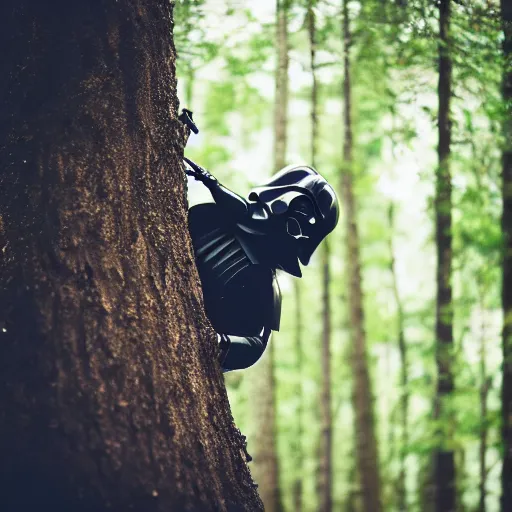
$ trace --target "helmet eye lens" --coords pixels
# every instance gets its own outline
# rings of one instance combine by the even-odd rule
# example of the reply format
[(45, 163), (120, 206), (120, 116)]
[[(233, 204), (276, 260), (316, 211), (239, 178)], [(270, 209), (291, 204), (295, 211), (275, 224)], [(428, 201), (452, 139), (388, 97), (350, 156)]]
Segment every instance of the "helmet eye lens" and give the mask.
[(297, 198), (293, 200), (290, 206), (292, 210), (296, 211), (298, 213), (305, 216), (310, 217), (314, 216), (314, 209), (313, 205), (310, 200), (303, 196)]

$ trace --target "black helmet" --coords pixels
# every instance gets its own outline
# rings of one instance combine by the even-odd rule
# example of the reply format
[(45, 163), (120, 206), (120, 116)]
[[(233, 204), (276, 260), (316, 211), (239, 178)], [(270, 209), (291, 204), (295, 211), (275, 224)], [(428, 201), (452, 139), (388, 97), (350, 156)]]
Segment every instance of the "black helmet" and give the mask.
[[(297, 255), (303, 266), (308, 264), (313, 253), (321, 242), (336, 226), (339, 218), (339, 203), (333, 187), (317, 172), (312, 167), (291, 165), (281, 170), (266, 183), (251, 190), (248, 197), (250, 201), (257, 201), (264, 207), (269, 216), (283, 218), (287, 233), (297, 241)], [(282, 267), (286, 272), (289, 269)]]

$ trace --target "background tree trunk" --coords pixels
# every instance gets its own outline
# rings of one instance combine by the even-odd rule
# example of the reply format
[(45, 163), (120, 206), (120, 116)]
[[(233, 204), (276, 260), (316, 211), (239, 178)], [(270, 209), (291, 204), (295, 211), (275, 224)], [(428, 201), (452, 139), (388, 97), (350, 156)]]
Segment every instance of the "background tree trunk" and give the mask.
[(505, 143), (502, 159), (502, 191), (503, 201), (502, 228), (504, 239), (503, 264), (502, 301), (504, 320), (502, 337), (503, 349), (502, 411), (502, 433), (503, 445), (502, 488), (501, 507), (502, 511), (512, 510), (512, 10), (506, 0), (501, 0), (501, 9), (504, 37), (503, 44), (504, 62), (503, 85), (503, 98), (505, 106), (503, 129)]
[(280, 496), (276, 440), (275, 390), (274, 361), (274, 338), (270, 343), (264, 355), (255, 367), (247, 371), (249, 378), (247, 384), (250, 397), (250, 413), (252, 434), (250, 447), (253, 458), (251, 465), (252, 474), (259, 487), (259, 491), (266, 512), (277, 512), (282, 510)]
[(290, 0), (276, 0), (276, 33), (277, 55), (277, 63), (275, 87), (274, 130), (274, 168), (276, 172), (286, 165), (287, 139), (287, 134), (289, 83), (288, 75), (289, 67), (288, 17), (289, 5)]
[(294, 511), (298, 512), (302, 512), (302, 503), (304, 463), (303, 441), (304, 423), (304, 412), (303, 379), (303, 341), (302, 331), (303, 327), (302, 316), (302, 302), (300, 281), (295, 278), (294, 283), (295, 311), (295, 323), (294, 342), (296, 353), (298, 383), (297, 388), (297, 403), (295, 453), (296, 461), (295, 478), (293, 488), (293, 497)]
[(320, 510), (323, 512), (330, 512), (332, 509), (332, 440), (333, 434), (332, 429), (331, 394), (331, 373), (330, 369), (331, 355), (330, 345), (331, 339), (331, 312), (330, 289), (329, 285), (330, 281), (330, 263), (329, 261), (330, 253), (328, 240), (324, 240), (322, 246), (322, 320), (322, 342), (321, 363), (322, 381), (320, 407), (321, 407), (321, 458), (320, 462), (321, 466), (320, 473), (321, 505)]
[(400, 415), (401, 435), (400, 466), (398, 479), (397, 498), (397, 504), (399, 512), (407, 512), (408, 508), (406, 484), (406, 469), (407, 449), (409, 442), (409, 426), (408, 422), (409, 408), (409, 392), (408, 387), (409, 377), (407, 347), (404, 330), (404, 313), (399, 291), (396, 266), (395, 249), (393, 241), (393, 233), (395, 228), (394, 211), (394, 204), (390, 203), (388, 215), (390, 230), (389, 246), (390, 258), (390, 270), (392, 277), (392, 283), (393, 293), (397, 310), (397, 322), (398, 348), (400, 356), (400, 389), (401, 393), (400, 402)]
[[(329, 286), (330, 276), (328, 240), (324, 240), (321, 245), (322, 277), (322, 313), (321, 368), (321, 391), (319, 403), (320, 407), (321, 436), (319, 450), (319, 467), (318, 478), (319, 510), (323, 512), (330, 512), (332, 508), (332, 432), (331, 399), (330, 354), (331, 323)], [(317, 165), (316, 161), (318, 144), (318, 82), (316, 72), (316, 24), (314, 8), (317, 0), (308, 0), (307, 20), (310, 49), (310, 63), (312, 79), (311, 98), (311, 164), (315, 169)]]
[[(253, 398), (251, 402), (251, 414), (254, 431), (252, 452), (254, 457), (253, 471), (254, 477), (259, 486), (259, 491), (267, 512), (277, 512), (282, 510), (279, 481), (279, 469), (277, 453), (275, 400), (275, 360), (274, 339), (271, 338), (267, 352), (254, 369), (250, 371), (249, 392)], [(288, 0), (276, 0), (276, 31), (277, 63), (275, 79), (274, 138), (274, 171), (278, 170), (285, 166), (287, 139), (288, 83)]]
[(356, 450), (361, 488), (363, 508), (364, 512), (378, 512), (382, 511), (381, 498), (381, 487), (379, 471), (379, 464), (370, 377), (368, 365), (364, 319), (358, 232), (357, 225), (355, 200), (352, 181), (353, 147), (353, 136), (351, 112), (351, 77), (350, 54), (351, 38), (348, 8), (348, 0), (343, 0), (343, 7), (344, 73), (343, 95), (344, 105), (344, 135), (343, 154), (344, 168), (341, 174), (342, 203), (345, 209), (346, 233), (346, 269), (349, 285), (349, 295), (351, 342), (353, 346), (352, 362), (353, 374), (353, 404), (355, 415)]
[(487, 373), (486, 354), (487, 356), (486, 341), (487, 334), (486, 329), (485, 297), (486, 293), (485, 284), (479, 284), (481, 324), (480, 341), (480, 416), (479, 461), (479, 512), (486, 512), (486, 495), (487, 469), (486, 457), (488, 444), (488, 395), (491, 388), (492, 379), (489, 379)]
[(452, 92), (452, 63), (450, 53), (450, 32), (451, 0), (439, 0), (439, 71), (438, 94), (439, 103), (438, 118), (438, 130), (439, 134), (435, 205), (437, 262), (436, 332), (436, 360), (438, 376), (434, 413), (435, 419), (440, 421), (441, 426), (438, 430), (438, 446), (435, 454), (434, 479), (436, 511), (449, 512), (455, 510), (455, 490), (456, 485), (454, 453), (449, 443), (452, 437), (453, 420), (450, 416), (447, 401), (453, 392), (452, 358), (453, 346), (453, 313), (451, 280), (452, 276), (452, 209), (450, 161), (451, 129), (450, 104)]
[(1, 339), (0, 352), (0, 509), (7, 512), (40, 509), (58, 511), (256, 510), (262, 508), (243, 457), (244, 442), (233, 423), (219, 365), (214, 333), (204, 317), (200, 286), (189, 239), (182, 164), (183, 128), (177, 120), (178, 107), (172, 36), (172, 4), (145, 0), (67, 2), (63, 1), (5, 0), (0, 7), (0, 76), (0, 305)]

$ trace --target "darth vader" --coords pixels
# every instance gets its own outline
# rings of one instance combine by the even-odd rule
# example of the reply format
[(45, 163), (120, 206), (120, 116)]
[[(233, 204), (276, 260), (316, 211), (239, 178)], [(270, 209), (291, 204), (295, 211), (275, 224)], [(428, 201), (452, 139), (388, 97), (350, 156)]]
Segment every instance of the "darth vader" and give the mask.
[(208, 192), (206, 200), (193, 201), (194, 183), (189, 180), (189, 226), (198, 270), (202, 285), (206, 313), (220, 338), (220, 361), (224, 371), (246, 368), (255, 363), (264, 352), (272, 331), (279, 331), (281, 308), (281, 296), (275, 270), (280, 269), (296, 277), (302, 277), (301, 264), (306, 266), (319, 244), (337, 225), (339, 214), (339, 204), (334, 190), (318, 172), (308, 166), (289, 166), (281, 170), (266, 183), (253, 189), (246, 199), (223, 186), (207, 171), (185, 157), (185, 170), (192, 180), (197, 180)]

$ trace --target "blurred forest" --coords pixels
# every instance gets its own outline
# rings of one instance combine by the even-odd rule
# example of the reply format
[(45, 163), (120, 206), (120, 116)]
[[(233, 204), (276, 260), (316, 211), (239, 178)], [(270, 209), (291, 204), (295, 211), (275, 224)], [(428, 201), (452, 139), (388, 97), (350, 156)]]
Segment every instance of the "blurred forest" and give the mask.
[(180, 104), (192, 110), (201, 133), (190, 138), (185, 154), (210, 170), (224, 184), (242, 194), (287, 163), (310, 163), (338, 189), (343, 212), (338, 227), (318, 251), (300, 281), (281, 274), (283, 301), (282, 331), (275, 333), (263, 358), (252, 369), (225, 374), (235, 421), (248, 438), (248, 449), (254, 459), (250, 466), (267, 511), (512, 511), (512, 372), (510, 335), (512, 316), (512, 254), (509, 235), (512, 231), (511, 69), (512, 35), (508, 2), (495, 0), (206, 0), (179, 0), (174, 10)]

